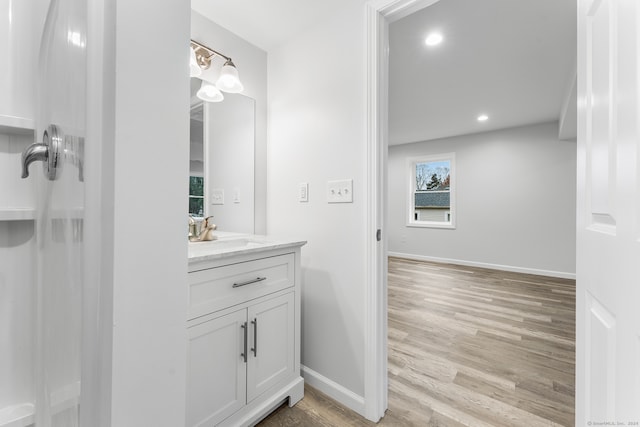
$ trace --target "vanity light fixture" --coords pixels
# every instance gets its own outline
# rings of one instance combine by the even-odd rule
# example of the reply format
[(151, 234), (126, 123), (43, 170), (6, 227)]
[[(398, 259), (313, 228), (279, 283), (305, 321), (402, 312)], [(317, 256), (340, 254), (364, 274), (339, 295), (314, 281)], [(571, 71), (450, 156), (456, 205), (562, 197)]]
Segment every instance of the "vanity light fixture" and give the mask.
[(489, 119), (488, 115), (484, 114), (482, 114), (478, 116), (477, 119), (478, 122), (484, 122), (488, 120)]
[(191, 47), (190, 45), (190, 77), (198, 77), (202, 74), (202, 70), (198, 64), (196, 55), (195, 50), (192, 45)]
[[(215, 83), (204, 79), (201, 87), (197, 94), (198, 97), (208, 102), (219, 102), (224, 98), (220, 91), (232, 93), (238, 93), (243, 91), (243, 86), (239, 78), (238, 71), (231, 58), (216, 51), (193, 40), (191, 40), (190, 46), (193, 53), (191, 57), (190, 64), (195, 63), (200, 70), (200, 74), (211, 67), (213, 59), (217, 56), (225, 60), (224, 64), (221, 69)], [(194, 76), (194, 69), (191, 65), (191, 76)]]

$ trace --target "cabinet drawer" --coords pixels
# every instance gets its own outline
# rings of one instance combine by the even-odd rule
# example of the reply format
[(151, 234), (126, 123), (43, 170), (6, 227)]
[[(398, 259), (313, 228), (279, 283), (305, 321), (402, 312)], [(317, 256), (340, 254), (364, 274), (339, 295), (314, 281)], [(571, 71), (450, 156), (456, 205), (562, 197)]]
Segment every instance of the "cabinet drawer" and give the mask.
[(188, 320), (237, 304), (294, 286), (294, 254), (292, 253), (228, 265), (189, 273), (189, 305)]

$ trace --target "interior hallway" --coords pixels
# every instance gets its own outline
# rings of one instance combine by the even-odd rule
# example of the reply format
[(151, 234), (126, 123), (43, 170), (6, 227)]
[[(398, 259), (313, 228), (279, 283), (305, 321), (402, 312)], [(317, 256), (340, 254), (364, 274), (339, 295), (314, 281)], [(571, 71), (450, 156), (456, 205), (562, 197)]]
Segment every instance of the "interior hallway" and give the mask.
[[(503, 426), (524, 425), (531, 426), (574, 426), (575, 320), (575, 281), (476, 268), (389, 258), (389, 409), (379, 426)], [(304, 399), (294, 408), (282, 407), (259, 425), (266, 426), (368, 426), (375, 425), (307, 386)]]

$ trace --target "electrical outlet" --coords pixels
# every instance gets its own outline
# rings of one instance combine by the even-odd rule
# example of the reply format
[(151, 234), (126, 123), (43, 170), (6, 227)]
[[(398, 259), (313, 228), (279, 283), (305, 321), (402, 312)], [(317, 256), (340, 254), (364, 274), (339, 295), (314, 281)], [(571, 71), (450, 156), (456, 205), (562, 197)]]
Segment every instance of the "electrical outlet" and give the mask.
[(224, 205), (224, 189), (212, 189), (210, 194), (211, 196), (210, 201), (211, 205)]
[(298, 201), (301, 202), (308, 202), (309, 198), (309, 187), (308, 183), (300, 183), (298, 189)]
[(353, 203), (353, 179), (347, 179), (345, 180), (328, 181), (327, 186), (327, 203)]

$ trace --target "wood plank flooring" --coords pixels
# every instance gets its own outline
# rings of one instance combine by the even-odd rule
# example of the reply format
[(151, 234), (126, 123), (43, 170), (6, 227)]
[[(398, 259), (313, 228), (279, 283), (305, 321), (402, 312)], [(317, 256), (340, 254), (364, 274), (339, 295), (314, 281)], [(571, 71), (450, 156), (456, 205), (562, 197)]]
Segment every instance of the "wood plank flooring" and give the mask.
[[(575, 321), (575, 281), (569, 280), (459, 266), (389, 258), (389, 409), (378, 426), (574, 426)], [(369, 426), (375, 425), (311, 388), (306, 386), (304, 399), (293, 408), (283, 406), (259, 424), (264, 427), (283, 426)]]

